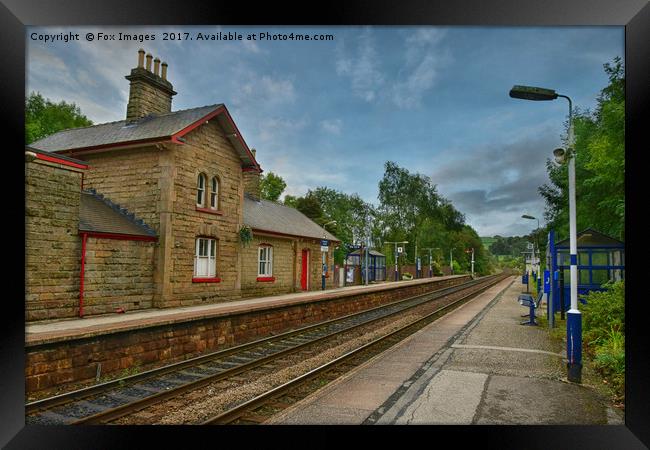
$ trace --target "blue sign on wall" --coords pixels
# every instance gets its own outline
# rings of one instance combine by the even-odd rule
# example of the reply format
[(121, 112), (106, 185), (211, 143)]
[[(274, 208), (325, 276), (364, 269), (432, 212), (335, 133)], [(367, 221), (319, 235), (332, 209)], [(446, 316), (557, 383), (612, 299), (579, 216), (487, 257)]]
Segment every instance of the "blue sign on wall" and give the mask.
[(328, 246), (329, 241), (324, 239), (322, 240), (321, 241), (321, 246)]

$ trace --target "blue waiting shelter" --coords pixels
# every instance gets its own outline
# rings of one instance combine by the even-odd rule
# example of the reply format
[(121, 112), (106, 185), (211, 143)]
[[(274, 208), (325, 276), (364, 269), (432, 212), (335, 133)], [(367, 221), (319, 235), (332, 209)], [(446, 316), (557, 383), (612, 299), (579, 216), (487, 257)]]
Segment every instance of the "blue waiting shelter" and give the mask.
[[(623, 280), (625, 271), (625, 246), (623, 242), (590, 228), (577, 233), (578, 271), (578, 297), (583, 296), (592, 291), (604, 291), (603, 285), (609, 282)], [(564, 279), (564, 309), (568, 310), (570, 306), (570, 242), (568, 238), (555, 243), (553, 230), (549, 234), (549, 244), (547, 248), (547, 264), (552, 274), (552, 294), (557, 300), (553, 302), (555, 306), (555, 312), (560, 310), (559, 272), (562, 271)]]
[[(385, 281), (386, 277), (386, 257), (381, 253), (371, 249), (368, 253), (368, 277), (370, 282), (377, 281)], [(361, 283), (365, 282), (365, 253), (362, 255), (359, 249), (348, 254), (346, 258), (346, 266), (350, 268), (354, 267), (360, 271), (361, 279)]]

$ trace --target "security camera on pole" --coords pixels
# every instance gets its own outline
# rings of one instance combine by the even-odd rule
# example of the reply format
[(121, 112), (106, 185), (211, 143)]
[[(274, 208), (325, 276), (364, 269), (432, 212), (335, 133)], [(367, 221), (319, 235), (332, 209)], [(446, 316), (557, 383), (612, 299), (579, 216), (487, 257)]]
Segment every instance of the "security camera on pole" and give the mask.
[(561, 97), (568, 100), (569, 112), (568, 150), (557, 149), (553, 152), (556, 162), (561, 163), (568, 157), (569, 199), (569, 226), (570, 248), (570, 280), (571, 308), (567, 313), (567, 372), (569, 381), (581, 383), (582, 357), (582, 321), (581, 314), (578, 309), (577, 286), (578, 282), (577, 259), (576, 201), (575, 176), (575, 141), (572, 108), (572, 101), (568, 96), (559, 94), (550, 89), (527, 86), (514, 86), (509, 93), (510, 97), (514, 98), (538, 101), (553, 100)]

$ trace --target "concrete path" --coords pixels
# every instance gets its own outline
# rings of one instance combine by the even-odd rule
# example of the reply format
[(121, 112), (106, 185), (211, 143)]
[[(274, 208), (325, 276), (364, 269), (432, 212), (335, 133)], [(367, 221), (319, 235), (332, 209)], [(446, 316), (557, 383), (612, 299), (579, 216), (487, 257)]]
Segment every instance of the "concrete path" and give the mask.
[(527, 311), (515, 301), (522, 290), (515, 276), (503, 281), (456, 310), (426, 327), (406, 340), (274, 418), (270, 423), (277, 424), (615, 424), (623, 424), (622, 414), (608, 407), (606, 401), (590, 388), (561, 381), (566, 375), (563, 349), (554, 346), (544, 328), (519, 325)]

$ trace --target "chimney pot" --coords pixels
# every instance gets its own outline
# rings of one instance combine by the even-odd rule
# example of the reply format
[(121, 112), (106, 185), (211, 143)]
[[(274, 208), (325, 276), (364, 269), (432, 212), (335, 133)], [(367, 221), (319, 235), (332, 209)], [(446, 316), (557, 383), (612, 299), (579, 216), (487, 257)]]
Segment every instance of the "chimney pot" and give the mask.
[(151, 65), (153, 56), (149, 53), (146, 56), (146, 69), (147, 71), (151, 71)]
[(159, 75), (160, 61), (160, 60), (157, 56), (154, 60), (154, 74), (158, 76)]
[(254, 158), (256, 158), (256, 150), (257, 149), (253, 148), (251, 149), (251, 153), (252, 153)]
[(144, 66), (144, 58), (145, 52), (142, 48), (138, 50), (138, 68), (143, 68)]
[(161, 76), (163, 80), (166, 80), (167, 78), (167, 69), (168, 65), (166, 62), (162, 62), (161, 67), (162, 65), (162, 71)]

